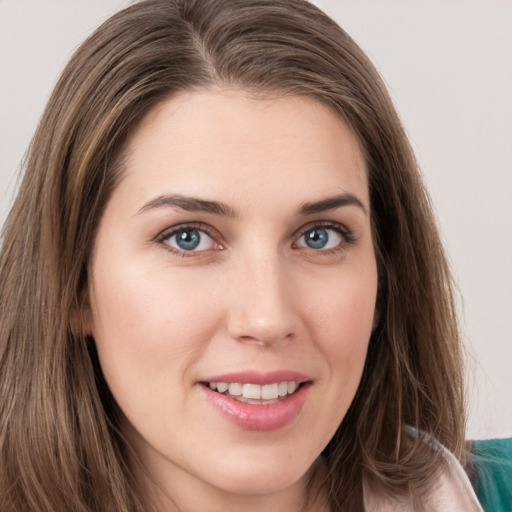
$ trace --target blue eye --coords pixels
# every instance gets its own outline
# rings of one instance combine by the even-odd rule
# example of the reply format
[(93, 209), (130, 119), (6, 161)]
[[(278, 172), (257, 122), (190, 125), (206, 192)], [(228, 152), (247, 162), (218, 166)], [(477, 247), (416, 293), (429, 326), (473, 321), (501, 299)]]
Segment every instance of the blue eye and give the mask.
[(165, 244), (178, 251), (191, 252), (205, 251), (216, 247), (215, 241), (206, 233), (202, 230), (190, 227), (182, 227), (166, 235), (162, 240)]
[(299, 247), (305, 247), (316, 250), (327, 249), (337, 248), (344, 240), (343, 236), (338, 229), (326, 227), (318, 226), (308, 230), (301, 236), (296, 244)]

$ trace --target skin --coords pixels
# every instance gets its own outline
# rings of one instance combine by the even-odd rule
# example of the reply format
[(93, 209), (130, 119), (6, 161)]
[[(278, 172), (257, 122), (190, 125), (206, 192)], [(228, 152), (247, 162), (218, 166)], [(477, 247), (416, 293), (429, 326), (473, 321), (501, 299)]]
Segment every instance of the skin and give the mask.
[[(343, 121), (324, 105), (303, 97), (251, 97), (242, 91), (216, 90), (183, 93), (159, 105), (144, 118), (127, 142), (125, 172), (102, 217), (90, 265), (89, 308), (86, 312), (88, 330), (94, 337), (105, 378), (125, 417), (125, 433), (133, 447), (132, 461), (143, 488), (162, 511), (260, 511), (301, 510), (306, 498), (306, 485), (316, 470), (318, 457), (335, 432), (350, 405), (360, 381), (373, 323), (377, 285), (377, 271), (370, 226), (370, 205), (364, 160), (357, 139)], [(246, 430), (227, 419), (206, 400), (200, 382), (204, 377), (251, 369), (264, 372), (283, 369), (299, 371), (313, 381), (299, 415), (285, 427), (272, 431)], [(154, 200), (167, 193), (225, 203), (232, 215), (186, 210)], [(169, 233), (173, 227), (193, 223), (202, 241), (196, 250), (183, 251)], [(302, 205), (349, 193), (357, 200), (319, 212), (297, 213)], [(324, 225), (330, 241), (325, 248), (309, 248), (303, 234)]]

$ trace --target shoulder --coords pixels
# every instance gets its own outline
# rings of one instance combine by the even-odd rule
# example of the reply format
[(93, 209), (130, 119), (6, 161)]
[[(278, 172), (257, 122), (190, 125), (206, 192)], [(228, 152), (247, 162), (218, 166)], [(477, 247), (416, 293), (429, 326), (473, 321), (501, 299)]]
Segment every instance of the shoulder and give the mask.
[(474, 441), (471, 444), (472, 457), (471, 461), (472, 469), (472, 483), (479, 500), (485, 512), (512, 512), (512, 438)]
[[(512, 438), (475, 441), (471, 441), (471, 458), (468, 472), (470, 477), (453, 454), (432, 438), (428, 438), (428, 442), (438, 450), (443, 456), (443, 464), (433, 484), (424, 496), (424, 511), (433, 512), (512, 512)], [(365, 509), (369, 512), (409, 512), (416, 509), (412, 498), (397, 499), (375, 494), (369, 488), (365, 488)]]
[[(398, 498), (374, 494), (369, 489), (365, 489), (365, 511), (370, 512), (409, 512), (419, 510), (426, 512), (484, 512), (480, 504), (471, 482), (462, 466), (454, 455), (434, 439), (423, 434), (424, 440), (442, 456), (442, 460), (434, 479), (426, 491), (422, 491), (421, 496), (413, 496), (414, 492), (408, 497)], [(492, 512), (502, 512), (500, 509)], [(511, 509), (505, 512), (512, 512)]]

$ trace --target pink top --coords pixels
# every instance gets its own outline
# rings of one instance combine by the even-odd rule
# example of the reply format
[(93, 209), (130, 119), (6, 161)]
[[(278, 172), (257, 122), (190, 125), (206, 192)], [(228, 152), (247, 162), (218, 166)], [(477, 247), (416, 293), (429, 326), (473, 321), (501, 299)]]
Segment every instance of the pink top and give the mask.
[[(433, 446), (437, 447), (445, 457), (445, 466), (431, 490), (426, 495), (425, 512), (484, 512), (479, 502), (469, 479), (464, 470), (453, 454), (437, 442), (430, 440)], [(413, 512), (415, 509), (410, 499), (402, 499), (398, 501), (394, 499), (373, 495), (369, 489), (365, 488), (365, 512)]]

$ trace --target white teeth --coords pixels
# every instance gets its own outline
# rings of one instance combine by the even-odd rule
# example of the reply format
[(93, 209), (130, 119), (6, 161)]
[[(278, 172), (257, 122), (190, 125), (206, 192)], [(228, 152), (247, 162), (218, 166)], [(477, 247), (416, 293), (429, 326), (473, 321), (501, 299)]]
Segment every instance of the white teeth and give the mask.
[(286, 396), (286, 395), (288, 392), (288, 383), (286, 382), (280, 382), (278, 385), (278, 395), (282, 397), (282, 396)]
[(262, 388), (260, 385), (247, 383), (242, 386), (242, 394), (245, 398), (252, 399), (261, 399), (262, 397)]
[(221, 382), (217, 383), (217, 391), (220, 393), (222, 393), (228, 390), (228, 384), (224, 382)]
[(277, 399), (279, 395), (278, 390), (279, 383), (275, 383), (273, 384), (267, 385), (263, 385), (261, 388), (261, 398), (268, 400), (275, 399)]
[(238, 383), (230, 383), (228, 387), (229, 391), (230, 394), (234, 396), (242, 395), (242, 384)]
[(288, 394), (292, 394), (297, 388), (297, 383), (293, 381), (289, 382), (288, 383)]
[(209, 382), (208, 385), (211, 389), (221, 393), (228, 391), (231, 396), (238, 397), (244, 401), (261, 400), (275, 400), (279, 398), (293, 393), (298, 389), (299, 385), (296, 381), (283, 381), (283, 382), (261, 385), (250, 383), (243, 383)]

